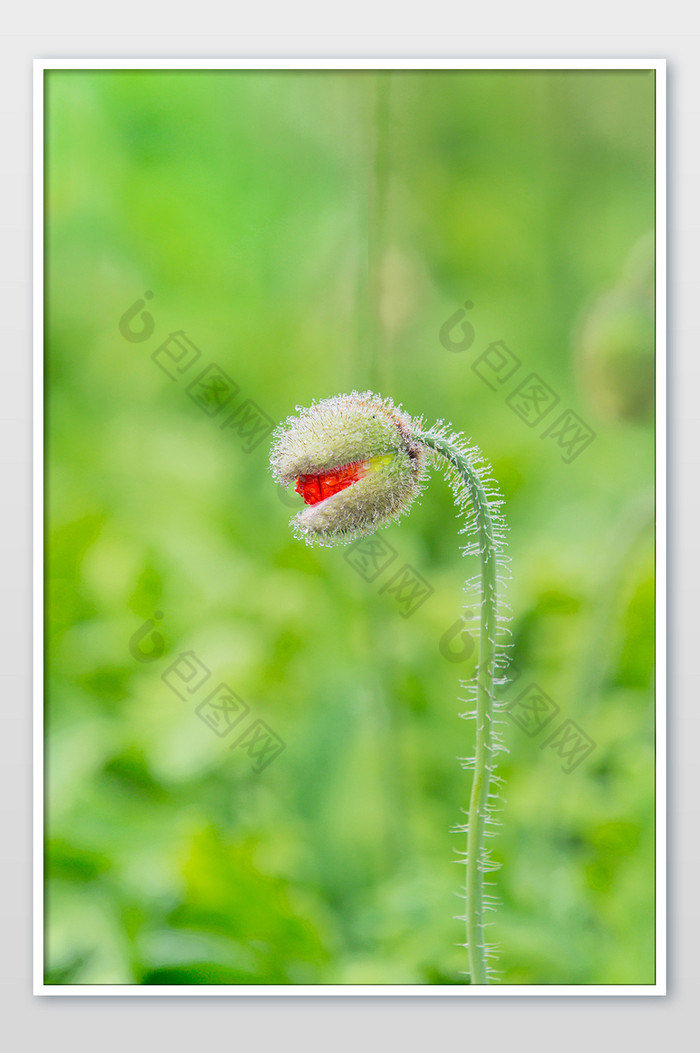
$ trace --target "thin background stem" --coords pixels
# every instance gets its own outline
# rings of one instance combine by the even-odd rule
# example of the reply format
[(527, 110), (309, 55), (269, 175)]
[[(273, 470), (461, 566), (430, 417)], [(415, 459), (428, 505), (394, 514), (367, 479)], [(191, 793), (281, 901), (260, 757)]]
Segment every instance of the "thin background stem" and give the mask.
[[(390, 389), (390, 342), (382, 314), (383, 283), (382, 272), (386, 248), (387, 208), (390, 174), (390, 146), (389, 141), (391, 72), (382, 70), (367, 74), (366, 112), (368, 119), (369, 162), (367, 185), (367, 283), (365, 299), (365, 340), (367, 360), (366, 375), (369, 389), (376, 391)], [(379, 759), (386, 803), (386, 821), (384, 852), (388, 868), (392, 873), (410, 851), (410, 829), (407, 816), (406, 789), (402, 760), (402, 713), (391, 688), (392, 676), (383, 639), (383, 622), (373, 601), (367, 605), (368, 652), (373, 653), (373, 661), (367, 667), (375, 671), (368, 685), (373, 696), (378, 740), (381, 744)]]
[(391, 74), (387, 71), (379, 71), (371, 75), (370, 87), (372, 144), (368, 185), (368, 278), (370, 323), (368, 329), (369, 378), (371, 389), (380, 391), (391, 388), (391, 379), (389, 375), (388, 342), (382, 319), (382, 301), (383, 291), (382, 272), (384, 256), (386, 249), (386, 229), (390, 158), (389, 138), (390, 120), (390, 94)]

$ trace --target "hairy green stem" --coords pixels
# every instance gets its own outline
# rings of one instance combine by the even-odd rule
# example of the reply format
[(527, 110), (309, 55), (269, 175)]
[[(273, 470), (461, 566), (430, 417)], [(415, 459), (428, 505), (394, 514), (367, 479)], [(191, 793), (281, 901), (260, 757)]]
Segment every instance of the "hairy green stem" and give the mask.
[(476, 694), (476, 737), (474, 773), (469, 803), (466, 854), (466, 936), (471, 984), (489, 984), (484, 933), (484, 869), (486, 824), (494, 764), (494, 688), (497, 623), (497, 582), (498, 560), (491, 500), (485, 489), (481, 475), (463, 452), (446, 437), (434, 432), (415, 432), (415, 439), (423, 443), (445, 460), (463, 481), (473, 510), (480, 556), (480, 614), (479, 649)]
[(377, 394), (355, 392), (314, 403), (278, 430), (271, 454), (272, 471), (281, 482), (314, 478), (319, 492), (330, 474), (361, 463), (368, 467), (361, 480), (322, 500), (310, 501), (292, 522), (295, 531), (310, 544), (350, 543), (357, 538), (366, 537), (404, 512), (419, 493), (430, 461), (438, 460), (453, 491), (459, 513), (465, 514), (463, 556), (479, 556), (480, 572), (476, 579), (480, 591), (479, 656), (476, 680), (462, 685), (471, 701), (473, 712), (461, 716), (476, 716), (475, 755), (461, 764), (474, 772), (468, 809), (461, 808), (468, 821), (459, 825), (456, 831), (466, 833), (465, 916), (470, 983), (487, 985), (490, 977), (487, 962), (491, 955), (484, 942), (484, 911), (493, 907), (492, 899), (485, 891), (485, 874), (495, 868), (486, 848), (487, 826), (495, 821), (492, 814), (498, 780), (493, 762), (497, 751), (504, 748), (498, 737), (496, 674), (503, 666), (504, 650), (500, 645), (501, 602), (499, 597), (501, 574), (505, 569), (505, 524), (501, 512), (502, 498), (477, 447), (439, 421), (429, 429)]

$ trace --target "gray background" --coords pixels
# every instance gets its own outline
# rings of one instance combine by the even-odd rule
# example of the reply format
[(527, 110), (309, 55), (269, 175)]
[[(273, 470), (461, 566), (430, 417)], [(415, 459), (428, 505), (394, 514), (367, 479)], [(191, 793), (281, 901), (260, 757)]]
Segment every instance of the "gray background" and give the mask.
[[(699, 964), (698, 848), (697, 747), (700, 725), (694, 632), (699, 608), (695, 512), (700, 517), (697, 391), (700, 386), (699, 260), (700, 186), (698, 33), (691, 32), (689, 5), (671, 2), (645, 12), (611, 0), (592, 0), (584, 11), (551, 3), (506, 3), (479, 13), (454, 3), (434, 2), (429, 10), (363, 0), (349, 10), (320, 3), (258, 5), (249, 13), (203, 0), (176, 13), (168, 4), (145, 6), (128, 0), (116, 8), (88, 3), (13, 5), (5, 12), (0, 69), (3, 136), (0, 207), (3, 383), (0, 389), (2, 588), (0, 667), (3, 691), (0, 772), (2, 916), (0, 1018), (10, 1051), (179, 1050), (221, 1045), (260, 1050), (422, 1050), (450, 1043), (453, 1048), (549, 1051), (696, 1049)], [(309, 56), (632, 57), (669, 59), (669, 592), (669, 995), (665, 998), (297, 998), (33, 997), (31, 991), (31, 483), (31, 60), (35, 57), (208, 57), (282, 55)]]

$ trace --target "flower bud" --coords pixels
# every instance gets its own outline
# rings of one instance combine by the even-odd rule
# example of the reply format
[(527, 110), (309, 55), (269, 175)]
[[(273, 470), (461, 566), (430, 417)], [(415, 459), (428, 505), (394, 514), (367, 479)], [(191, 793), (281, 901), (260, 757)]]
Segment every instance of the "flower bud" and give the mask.
[(321, 401), (303, 409), (277, 430), (271, 454), (272, 472), (284, 487), (296, 480), (296, 490), (308, 506), (293, 518), (292, 527), (309, 542), (323, 544), (346, 543), (386, 525), (405, 511), (418, 493), (425, 470), (426, 454), (424, 447), (413, 439), (413, 426), (409, 417), (389, 401), (371, 393), (354, 393)]

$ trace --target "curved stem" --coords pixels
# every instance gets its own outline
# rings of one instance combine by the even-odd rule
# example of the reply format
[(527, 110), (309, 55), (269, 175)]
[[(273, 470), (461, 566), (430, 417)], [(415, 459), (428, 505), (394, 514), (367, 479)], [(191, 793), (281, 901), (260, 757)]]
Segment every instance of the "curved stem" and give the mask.
[(447, 462), (463, 483), (472, 507), (480, 558), (480, 609), (479, 652), (476, 691), (476, 738), (474, 772), (468, 811), (466, 870), (466, 937), (471, 984), (489, 984), (484, 935), (484, 876), (486, 824), (494, 763), (494, 685), (496, 654), (497, 613), (498, 549), (491, 496), (484, 487), (483, 474), (472, 462), (467, 454), (447, 437), (435, 431), (415, 432), (415, 438), (426, 445)]

